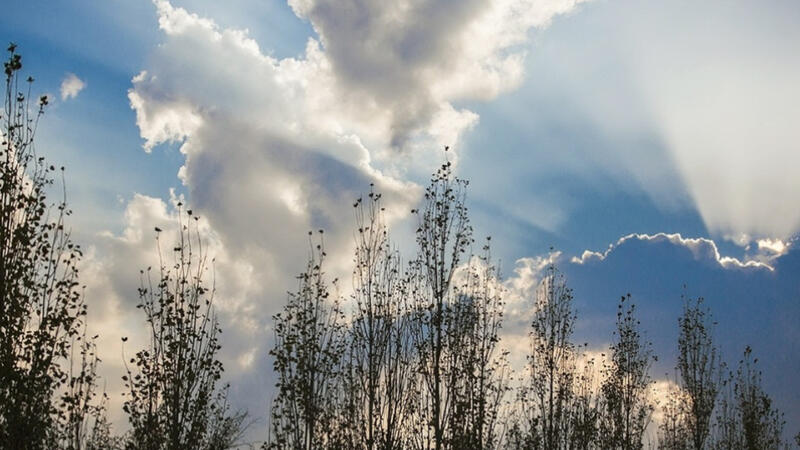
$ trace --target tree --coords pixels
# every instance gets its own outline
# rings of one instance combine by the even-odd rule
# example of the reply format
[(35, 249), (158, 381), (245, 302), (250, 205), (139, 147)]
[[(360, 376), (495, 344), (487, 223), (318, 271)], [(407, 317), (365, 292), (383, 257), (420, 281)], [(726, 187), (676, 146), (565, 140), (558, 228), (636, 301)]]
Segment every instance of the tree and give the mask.
[(230, 447), (241, 434), (245, 417), (244, 413), (231, 413), (226, 400), (227, 387), (217, 387), (224, 367), (216, 356), (220, 348), (219, 339), (220, 327), (214, 311), (214, 286), (207, 288), (204, 282), (209, 264), (196, 223), (198, 219), (187, 210), (189, 224), (184, 224), (182, 205), (178, 202), (179, 231), (177, 241), (172, 249), (172, 265), (166, 266), (158, 234), (156, 239), (160, 263), (158, 278), (154, 285), (150, 268), (141, 271), (138, 308), (144, 311), (149, 333), (149, 345), (135, 354), (129, 361), (134, 367), (126, 366), (127, 375), (123, 377), (128, 390), (123, 409), (128, 415), (132, 430), (126, 448), (147, 450), (222, 449)]
[(409, 331), (414, 346), (418, 376), (416, 382), (414, 426), (418, 432), (411, 434), (410, 447), (423, 449), (466, 448), (493, 448), (500, 444), (499, 419), (500, 408), (508, 386), (508, 368), (505, 362), (505, 353), (498, 348), (499, 330), (502, 325), (503, 293), (497, 268), (491, 260), (488, 239), (481, 257), (471, 253), (472, 232), (465, 200), (468, 182), (454, 176), (452, 164), (447, 160), (433, 175), (419, 209), (411, 210), (417, 217), (418, 228), (416, 232), (417, 254), (410, 264), (409, 277)]
[[(111, 425), (106, 418), (106, 406), (108, 398), (105, 392), (97, 399), (98, 378), (96, 374), (100, 360), (96, 352), (95, 340), (98, 336), (87, 339), (85, 326), (83, 333), (73, 338), (66, 372), (67, 380), (61, 390), (58, 405), (59, 416), (50, 446), (67, 450), (95, 450), (121, 448), (119, 440), (111, 435)], [(77, 349), (79, 355), (74, 354)]]
[(59, 448), (74, 448), (80, 445), (80, 435), (70, 439), (60, 435), (60, 431), (73, 430), (78, 416), (92, 395), (84, 389), (94, 383), (96, 365), (91, 362), (78, 373), (68, 371), (76, 345), (83, 352), (93, 351), (80, 339), (86, 313), (77, 265), (82, 255), (79, 245), (74, 244), (65, 222), (70, 213), (65, 197), (53, 204), (46, 197), (54, 182), (55, 168), (35, 153), (34, 140), (38, 124), (48, 102), (46, 95), (32, 102), (31, 93), (33, 77), (21, 82), (22, 57), (16, 52), (16, 44), (8, 46), (9, 58), (4, 64), (6, 83), (3, 110), (0, 115), (3, 153), (0, 157), (0, 443), (10, 443), (19, 449)]
[(343, 374), (345, 411), (350, 420), (349, 427), (353, 430), (352, 439), (357, 448), (390, 450), (403, 448), (403, 433), (407, 431), (410, 407), (407, 397), (413, 384), (412, 350), (404, 301), (406, 286), (403, 277), (399, 253), (391, 246), (381, 204), (381, 195), (371, 190), (365, 202), (359, 199), (354, 204), (357, 229), (353, 277), (353, 315), (347, 338), (346, 370)]
[(321, 448), (336, 448), (340, 443), (336, 432), (343, 424), (337, 424), (338, 414), (340, 372), (345, 349), (342, 326), (342, 314), (338, 297), (331, 294), (323, 268), (326, 255), (320, 230), (319, 243), (315, 245), (310, 241), (311, 249), (306, 269), (298, 278), (299, 286), (297, 291), (289, 294), (287, 303), (282, 312), (273, 316), (275, 342), (270, 354), (274, 359), (273, 367), (278, 379), (276, 383), (277, 392), (273, 402), (270, 421), (270, 435), (267, 448), (276, 449), (309, 450)]
[(572, 292), (555, 266), (551, 263), (538, 288), (534, 302), (534, 315), (530, 332), (532, 351), (528, 358), (529, 384), (523, 392), (522, 405), (528, 416), (527, 433), (528, 446), (532, 448), (559, 449), (568, 447), (570, 428), (569, 406), (572, 399), (575, 370), (575, 346), (570, 340), (573, 332), (576, 315), (572, 306)]
[(616, 338), (610, 349), (610, 362), (604, 365), (604, 380), (601, 387), (602, 399), (602, 414), (600, 422), (600, 447), (607, 449), (631, 450), (643, 448), (642, 438), (652, 415), (653, 407), (649, 400), (648, 391), (652, 383), (649, 373), (649, 369), (654, 358), (649, 341), (644, 343), (640, 330), (640, 322), (634, 317), (635, 307), (629, 295), (621, 297), (618, 309), (615, 334)]
[(784, 425), (783, 416), (772, 404), (772, 400), (762, 388), (761, 373), (757, 368), (758, 360), (752, 357), (752, 349), (747, 346), (735, 375), (731, 375), (725, 384), (724, 394), (720, 402), (713, 445), (714, 449), (749, 450), (775, 450), (782, 449), (786, 444), (782, 437)]
[(761, 382), (761, 373), (757, 368), (758, 359), (752, 359), (752, 349), (748, 346), (744, 352), (744, 356), (737, 371), (736, 382), (734, 389), (738, 405), (738, 409), (744, 435), (744, 442), (746, 450), (767, 449), (778, 449), (783, 445), (782, 434), (784, 425), (783, 416), (772, 404), (772, 400), (762, 387)]
[(467, 182), (454, 177), (449, 160), (434, 174), (425, 192), (422, 207), (412, 211), (418, 218), (416, 237), (418, 252), (411, 264), (410, 296), (413, 303), (411, 312), (413, 316), (410, 329), (416, 352), (420, 377), (418, 391), (417, 425), (420, 432), (415, 435), (415, 448), (433, 448), (440, 450), (448, 446), (450, 438), (447, 431), (453, 404), (452, 390), (448, 390), (447, 381), (457, 376), (453, 337), (458, 330), (450, 326), (458, 321), (457, 310), (451, 307), (456, 304), (458, 297), (452, 285), (453, 278), (472, 242), (472, 229), (469, 222), (465, 200)]
[(687, 450), (692, 447), (691, 434), (688, 418), (690, 407), (687, 407), (687, 402), (691, 401), (688, 397), (687, 393), (678, 386), (672, 385), (661, 408), (663, 417), (659, 425), (658, 436), (658, 448), (661, 450)]
[(687, 398), (685, 414), (682, 415), (686, 422), (685, 426), (692, 449), (702, 450), (709, 433), (710, 423), (721, 381), (719, 354), (713, 342), (713, 327), (709, 311), (703, 308), (703, 298), (694, 299), (684, 298), (683, 313), (679, 319), (678, 360), (678, 369), (680, 376), (680, 385)]
[(733, 375), (726, 369), (727, 375), (723, 380), (721, 384), (720, 394), (716, 411), (717, 411), (710, 441), (710, 447), (715, 450), (738, 450), (744, 448), (743, 439), (743, 435), (737, 411), (737, 407), (734, 395), (734, 380)]
[(582, 355), (583, 367), (575, 371), (573, 380), (571, 400), (569, 406), (569, 421), (568, 448), (578, 450), (586, 450), (591, 448), (597, 439), (598, 429), (598, 422), (600, 415), (599, 400), (595, 362), (594, 358), (589, 356), (586, 350), (588, 343), (583, 343), (584, 351)]
[(460, 271), (457, 284), (458, 300), (452, 305), (451, 322), (448, 328), (449, 348), (455, 363), (447, 381), (449, 396), (453, 405), (448, 427), (450, 434), (449, 444), (455, 449), (489, 449), (498, 448), (502, 440), (502, 426), (500, 414), (504, 398), (509, 389), (510, 370), (506, 357), (508, 352), (498, 348), (499, 331), (502, 326), (504, 289), (501, 284), (499, 270), (492, 260), (489, 243), (492, 238), (487, 238), (481, 257), (473, 256)]

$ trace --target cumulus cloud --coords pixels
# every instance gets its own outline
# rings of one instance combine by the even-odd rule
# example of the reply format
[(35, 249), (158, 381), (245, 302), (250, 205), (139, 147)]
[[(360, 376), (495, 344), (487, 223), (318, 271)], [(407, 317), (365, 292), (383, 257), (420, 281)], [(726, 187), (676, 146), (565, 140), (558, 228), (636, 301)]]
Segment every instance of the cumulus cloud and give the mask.
[(86, 86), (85, 82), (72, 73), (68, 73), (62, 81), (60, 88), (60, 95), (62, 101), (69, 99), (75, 98)]
[[(707, 238), (683, 238), (680, 233), (661, 233), (651, 234), (653, 235), (633, 233), (622, 237), (615, 243), (610, 244), (606, 250), (601, 252), (586, 250), (579, 257), (575, 256), (570, 259), (572, 263), (581, 265), (594, 261), (602, 261), (618, 247), (631, 240), (658, 242), (666, 242), (687, 248), (697, 260), (708, 259), (714, 261), (724, 268), (761, 268), (773, 270), (772, 266), (758, 258), (747, 259), (743, 261), (737, 258), (728, 256), (722, 256), (715, 242)], [(766, 245), (780, 245), (769, 240), (765, 240)]]
[(788, 250), (791, 244), (790, 242), (786, 242), (779, 239), (761, 239), (757, 241), (757, 246), (759, 250), (764, 250), (776, 255), (781, 255), (785, 254)]
[(510, 308), (509, 310), (512, 316), (520, 314), (530, 309), (528, 305), (523, 304), (534, 297), (537, 288), (542, 280), (544, 272), (549, 266), (553, 265), (559, 260), (562, 255), (560, 251), (554, 251), (542, 256), (521, 258), (516, 261), (512, 276), (505, 280), (504, 285), (508, 294), (507, 303)]
[[(124, 228), (118, 233), (105, 232), (96, 237), (82, 264), (82, 276), (87, 282), (86, 298), (91, 303), (89, 324), (91, 334), (98, 334), (98, 350), (103, 360), (101, 370), (111, 402), (109, 411), (118, 426), (124, 427), (125, 420), (121, 415), (121, 405), (124, 386), (120, 378), (124, 368), (123, 352), (129, 356), (148, 344), (143, 314), (136, 306), (139, 300), (137, 292), (140, 281), (139, 272), (150, 267), (157, 272), (159, 265), (157, 234), (165, 261), (169, 264), (171, 248), (181, 225), (191, 221), (183, 207), (181, 218), (175, 205), (184, 199), (171, 195), (169, 201), (137, 194), (128, 202), (124, 216)], [(216, 310), (224, 326), (223, 342), (227, 349), (221, 355), (229, 376), (235, 378), (244, 371), (250, 369), (255, 359), (254, 343), (266, 340), (261, 317), (249, 300), (263, 291), (262, 278), (252, 276), (255, 270), (248, 262), (229, 254), (207, 220), (201, 216), (196, 224), (206, 255), (210, 260), (205, 276), (205, 282), (216, 287)], [(122, 336), (128, 338), (123, 349)], [(155, 227), (161, 229), (161, 233), (155, 233)]]
[[(390, 2), (354, 2), (334, 5), (321, 2), (291, 2), (296, 13), (311, 22), (320, 37), (309, 39), (303, 56), (277, 59), (262, 51), (246, 31), (220, 27), (213, 21), (161, 0), (155, 1), (163, 42), (152, 50), (142, 71), (133, 78), (128, 97), (147, 153), (162, 144), (178, 145), (185, 160), (177, 175), (196, 214), (210, 255), (215, 257), (214, 271), (218, 287), (217, 302), (223, 329), (224, 361), (234, 403), (259, 418), (266, 417), (266, 395), (253, 398), (247, 387), (265, 388), (263, 377), (270, 373), (267, 356), (270, 316), (280, 308), (309, 249), (307, 230), (322, 228), (329, 255), (329, 276), (347, 277), (352, 259), (352, 215), (348, 206), (372, 185), (384, 196), (388, 223), (404, 218), (422, 192), (410, 173), (429, 173), (441, 162), (440, 145), (457, 146), (465, 131), (477, 123), (478, 115), (455, 104), (466, 99), (488, 100), (515, 87), (520, 82), (528, 29), (545, 26), (554, 15), (571, 11), (576, 1), (531, 2), (527, 1), (472, 2), (414, 1), (401, 8)], [(175, 234), (179, 221), (174, 205), (178, 198), (173, 194), (166, 200), (136, 194), (127, 204), (122, 230), (97, 235), (84, 263), (83, 275), (89, 287), (86, 293), (100, 342), (109, 394), (120, 402), (120, 337), (127, 336), (131, 350), (144, 343), (140, 313), (135, 308), (139, 269), (157, 265), (153, 227), (163, 228), (162, 239)], [(62, 87), (62, 96), (75, 97), (84, 84), (76, 77)], [(111, 405), (110, 412), (118, 414), (119, 405)]]
[[(447, 114), (450, 123), (463, 130), (474, 124), (478, 117), (468, 110), (457, 110), (452, 107), (451, 101), (475, 99), (487, 100), (517, 87), (522, 80), (525, 49), (530, 29), (547, 25), (554, 16), (571, 11), (580, 0), (531, 1), (527, 0), (504, 0), (489, 2), (470, 0), (458, 2), (418, 0), (405, 2), (390, 2), (363, 0), (289, 0), (290, 4), (298, 16), (308, 19), (318, 34), (338, 87), (348, 92), (349, 99), (359, 104), (362, 114), (373, 116), (378, 113), (387, 129), (389, 145), (402, 149), (420, 132), (434, 132), (430, 125), (437, 115)], [(458, 142), (450, 137), (448, 144), (454, 145)]]
[[(265, 311), (273, 311), (307, 250), (304, 230), (325, 228), (329, 254), (344, 255), (330, 263), (344, 274), (350, 259), (352, 217), (346, 207), (372, 184), (384, 195), (389, 222), (404, 217), (422, 190), (406, 177), (416, 167), (428, 174), (441, 157), (437, 145), (456, 145), (465, 130), (478, 121), (475, 113), (452, 106), (456, 100), (489, 99), (518, 85), (522, 72), (523, 45), (531, 28), (546, 26), (554, 15), (571, 11), (576, 1), (529, 2), (508, 0), (494, 3), (421, 1), (401, 4), (353, 1), (345, 4), (310, 1), (290, 3), (296, 14), (311, 21), (320, 39), (310, 38), (302, 57), (277, 59), (265, 54), (246, 31), (219, 27), (212, 19), (199, 16), (162, 0), (155, 1), (164, 42), (151, 52), (146, 69), (136, 76), (128, 95), (147, 151), (162, 143), (178, 143), (186, 161), (178, 174), (194, 207), (205, 215), (226, 249), (259, 269), (252, 275), (261, 278), (269, 289), (250, 302), (267, 304)], [(423, 158), (407, 158), (394, 150), (401, 147), (411, 152), (419, 150)]]

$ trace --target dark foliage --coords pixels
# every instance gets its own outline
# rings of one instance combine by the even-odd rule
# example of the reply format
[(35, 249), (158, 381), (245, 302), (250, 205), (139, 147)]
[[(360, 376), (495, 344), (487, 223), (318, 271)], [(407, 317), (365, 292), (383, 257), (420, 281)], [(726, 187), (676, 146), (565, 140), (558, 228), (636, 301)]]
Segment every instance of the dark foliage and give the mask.
[(642, 438), (649, 423), (654, 407), (649, 398), (649, 392), (652, 382), (649, 369), (654, 359), (650, 343), (643, 340), (638, 319), (634, 316), (635, 308), (629, 295), (620, 299), (615, 338), (610, 350), (610, 362), (603, 367), (604, 379), (601, 389), (602, 396), (599, 441), (601, 448), (628, 450), (643, 449)]
[(217, 387), (223, 370), (222, 364), (217, 358), (220, 328), (213, 309), (214, 287), (207, 288), (204, 283), (208, 266), (199, 231), (192, 225), (197, 219), (189, 214), (188, 224), (184, 224), (180, 213), (180, 227), (177, 241), (172, 249), (172, 265), (164, 264), (160, 244), (158, 250), (161, 262), (157, 280), (153, 281), (150, 268), (141, 272), (140, 302), (138, 306), (145, 314), (150, 345), (136, 353), (127, 366), (127, 375), (123, 377), (128, 390), (123, 409), (128, 414), (131, 429), (125, 448), (141, 450), (225, 449), (231, 446), (241, 435), (245, 414), (230, 412), (226, 399), (226, 388)]
[(278, 379), (276, 385), (277, 392), (272, 407), (270, 425), (270, 439), (265, 447), (273, 449), (297, 449), (336, 448), (342, 445), (342, 427), (337, 425), (337, 388), (342, 360), (345, 350), (342, 325), (342, 315), (337, 294), (332, 295), (324, 271), (325, 254), (321, 231), (317, 245), (310, 242), (311, 249), (306, 270), (298, 277), (299, 286), (297, 291), (289, 294), (284, 311), (274, 316), (275, 347), (269, 353), (274, 358), (273, 367)]
[(0, 445), (9, 445), (16, 449), (86, 448), (90, 422), (98, 423), (100, 410), (96, 404), (96, 359), (93, 342), (87, 340), (83, 330), (86, 308), (79, 283), (77, 266), (82, 254), (79, 246), (73, 243), (65, 220), (71, 213), (64, 198), (52, 204), (47, 196), (53, 185), (56, 169), (35, 153), (34, 140), (38, 123), (48, 102), (47, 96), (31, 101), (32, 77), (21, 82), (22, 59), (13, 43), (8, 48), (9, 56), (4, 65), (6, 80), (2, 118), (2, 155), (0, 159)]

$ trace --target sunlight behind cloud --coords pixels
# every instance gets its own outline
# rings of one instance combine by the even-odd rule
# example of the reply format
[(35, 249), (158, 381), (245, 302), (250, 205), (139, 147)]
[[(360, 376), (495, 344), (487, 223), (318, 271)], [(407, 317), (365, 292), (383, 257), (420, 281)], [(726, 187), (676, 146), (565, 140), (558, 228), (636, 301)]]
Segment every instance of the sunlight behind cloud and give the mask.
[[(796, 47), (800, 34), (793, 19), (797, 18), (797, 10), (784, 5), (766, 9), (752, 2), (693, 2), (653, 3), (623, 2), (609, 8), (607, 19), (615, 18), (611, 46), (626, 57), (625, 69), (651, 118), (651, 124), (664, 140), (697, 208), (710, 231), (718, 236), (746, 234), (755, 238), (787, 238), (800, 229), (800, 211), (790, 200), (800, 196), (800, 183), (796, 168), (800, 165), (797, 148), (800, 137), (795, 121), (800, 115), (800, 65), (796, 57)], [(690, 6), (694, 12), (682, 19), (677, 30), (673, 21), (664, 19)], [(628, 17), (637, 16), (636, 20), (620, 20), (619, 14)]]

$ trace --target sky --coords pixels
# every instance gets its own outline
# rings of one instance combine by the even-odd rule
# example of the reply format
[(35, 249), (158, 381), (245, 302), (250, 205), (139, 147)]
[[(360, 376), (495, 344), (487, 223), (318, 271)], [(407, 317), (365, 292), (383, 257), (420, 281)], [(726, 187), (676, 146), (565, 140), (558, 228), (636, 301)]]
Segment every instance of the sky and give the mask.
[[(35, 89), (52, 99), (37, 135), (37, 151), (65, 168), (74, 237), (88, 250), (81, 269), (92, 324), (100, 334), (100, 350), (109, 393), (117, 399), (121, 388), (121, 336), (131, 337), (130, 347), (143, 340), (136, 293), (139, 269), (155, 264), (155, 226), (174, 233), (177, 221), (175, 203), (182, 200), (195, 210), (215, 261), (217, 301), (223, 328), (223, 357), (234, 403), (264, 423), (271, 390), (270, 317), (280, 309), (307, 255), (306, 230), (325, 228), (331, 274), (347, 275), (352, 258), (354, 217), (349, 205), (373, 184), (382, 193), (398, 246), (413, 250), (410, 210), (416, 206), (428, 178), (445, 157), (454, 162), (458, 175), (470, 180), (468, 202), (476, 235), (490, 235), (508, 287), (519, 297), (507, 332), (524, 334), (527, 296), (548, 262), (556, 262), (574, 289), (580, 319), (575, 336), (599, 350), (609, 343), (619, 295), (632, 294), (648, 336), (660, 357), (651, 374), (658, 379), (673, 373), (681, 295), (704, 297), (718, 323), (715, 336), (727, 360), (734, 366), (746, 345), (751, 345), (763, 371), (765, 386), (787, 418), (787, 435), (800, 431), (800, 390), (794, 375), (800, 371), (800, 255), (794, 239), (800, 229), (799, 131), (794, 122), (800, 115), (800, 9), (793, 1), (473, 0), (288, 0), (28, 1), (6, 7), (0, 17), (0, 40), (18, 43), (26, 73), (36, 77)], [(111, 416), (121, 428), (125, 420), (112, 401)]]

